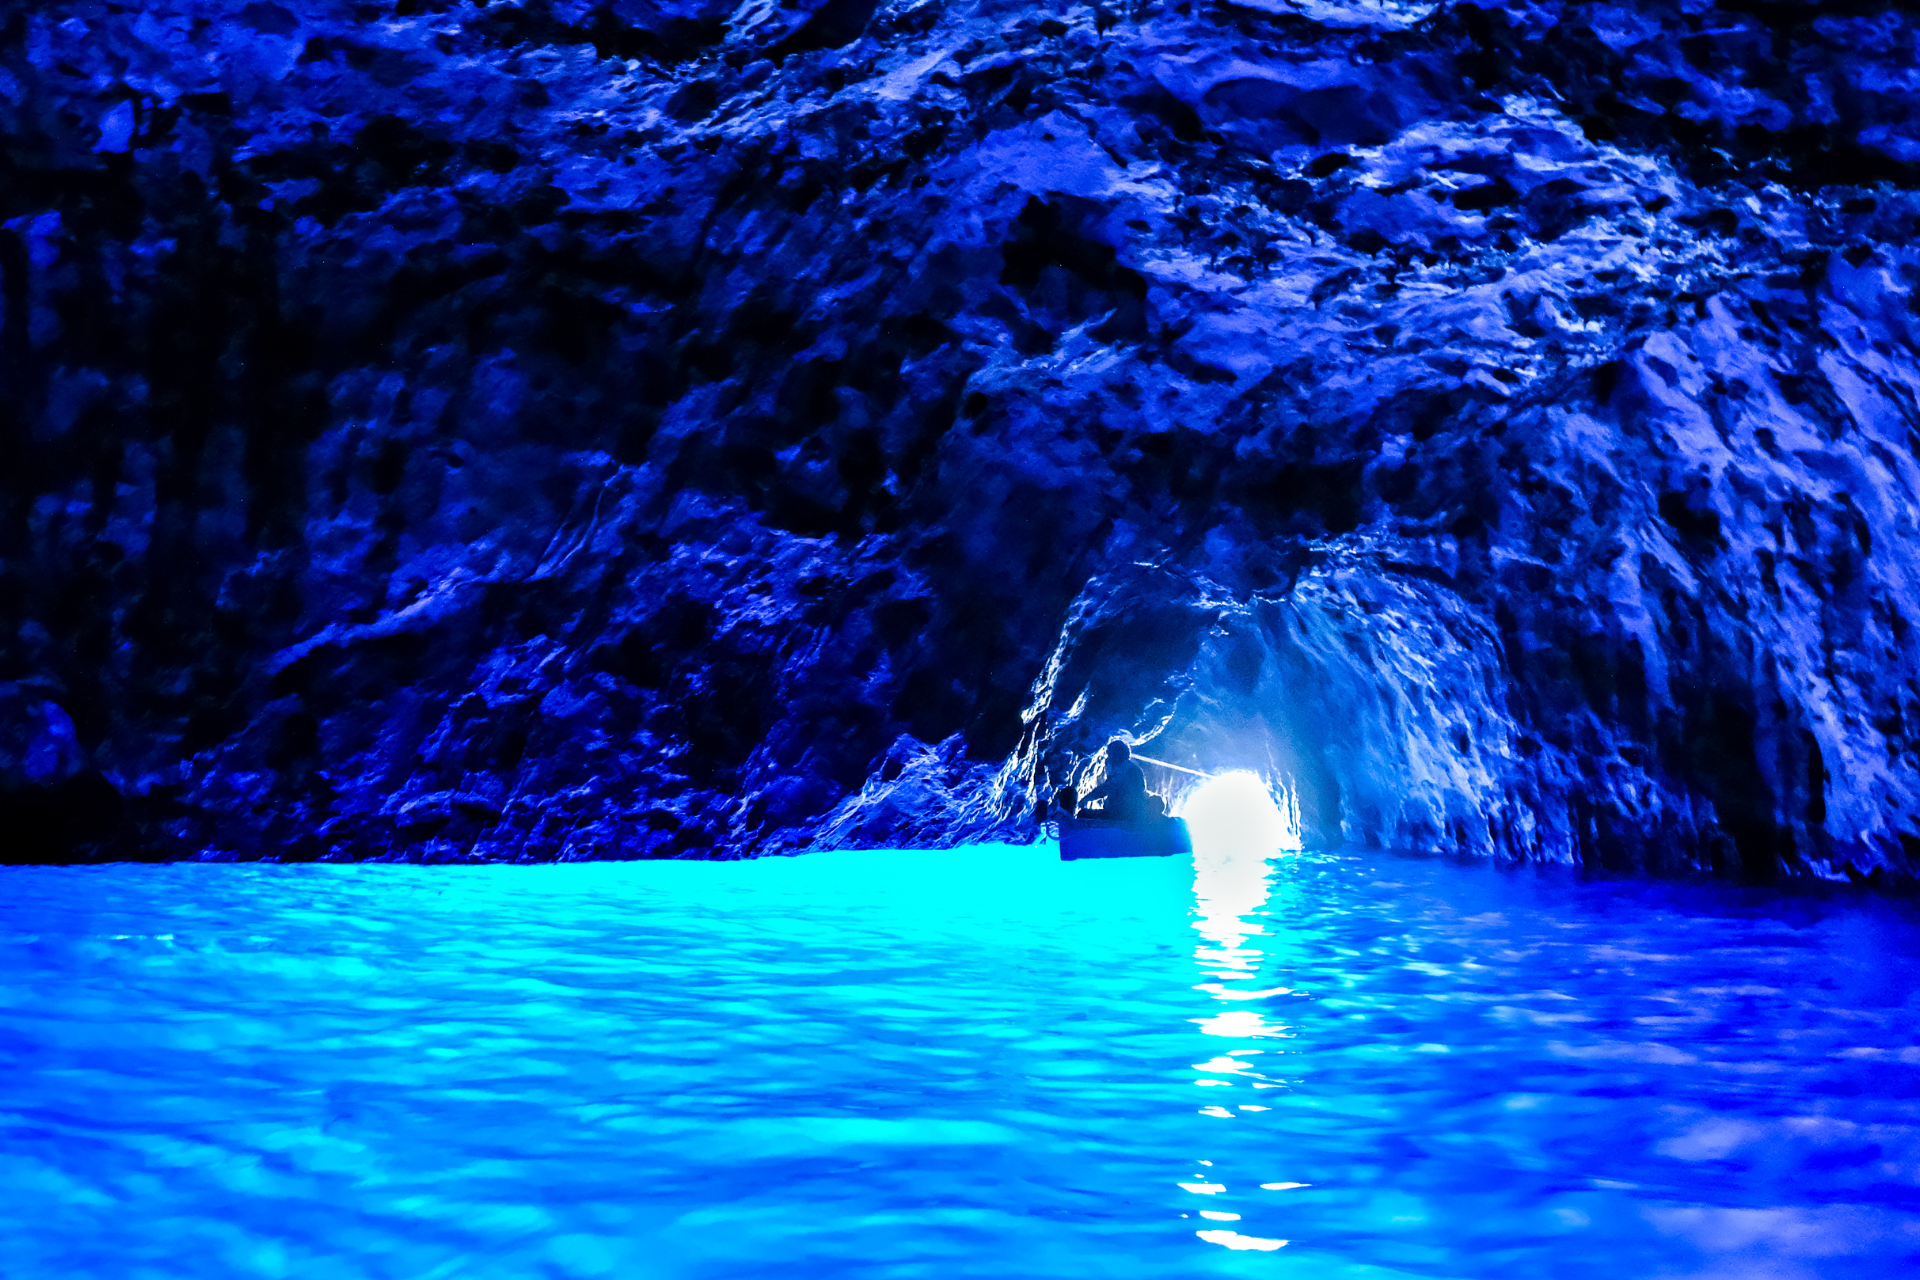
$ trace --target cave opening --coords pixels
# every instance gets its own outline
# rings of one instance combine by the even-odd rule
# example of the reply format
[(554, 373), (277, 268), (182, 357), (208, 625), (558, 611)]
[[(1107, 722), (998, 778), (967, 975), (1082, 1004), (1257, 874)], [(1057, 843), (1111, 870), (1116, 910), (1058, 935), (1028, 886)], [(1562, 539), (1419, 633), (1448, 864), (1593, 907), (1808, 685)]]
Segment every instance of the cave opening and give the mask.
[(1267, 856), (1280, 851), (1298, 851), (1302, 846), (1297, 802), (1291, 788), (1283, 783), (1275, 786), (1250, 770), (1232, 770), (1207, 777), (1171, 807), (1188, 824), (1196, 859)]

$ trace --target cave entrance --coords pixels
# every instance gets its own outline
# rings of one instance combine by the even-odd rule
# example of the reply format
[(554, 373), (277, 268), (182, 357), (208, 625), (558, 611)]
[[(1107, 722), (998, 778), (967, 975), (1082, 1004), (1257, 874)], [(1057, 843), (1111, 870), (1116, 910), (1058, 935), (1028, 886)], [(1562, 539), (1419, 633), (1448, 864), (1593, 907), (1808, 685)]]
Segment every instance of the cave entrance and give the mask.
[(1302, 845), (1297, 801), (1290, 788), (1281, 788), (1279, 794), (1261, 777), (1248, 770), (1234, 770), (1207, 777), (1180, 799), (1174, 811), (1188, 823), (1197, 861), (1244, 857), (1262, 858), (1280, 851), (1298, 851)]

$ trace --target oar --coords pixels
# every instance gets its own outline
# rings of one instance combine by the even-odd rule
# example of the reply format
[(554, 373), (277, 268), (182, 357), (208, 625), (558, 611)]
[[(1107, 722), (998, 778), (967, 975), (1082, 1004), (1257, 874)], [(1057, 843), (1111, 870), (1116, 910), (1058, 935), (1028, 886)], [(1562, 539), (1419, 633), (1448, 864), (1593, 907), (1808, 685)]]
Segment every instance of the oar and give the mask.
[(1212, 779), (1215, 775), (1184, 766), (1145, 756), (1136, 752), (1130, 752), (1132, 759), (1156, 765), (1207, 779)]

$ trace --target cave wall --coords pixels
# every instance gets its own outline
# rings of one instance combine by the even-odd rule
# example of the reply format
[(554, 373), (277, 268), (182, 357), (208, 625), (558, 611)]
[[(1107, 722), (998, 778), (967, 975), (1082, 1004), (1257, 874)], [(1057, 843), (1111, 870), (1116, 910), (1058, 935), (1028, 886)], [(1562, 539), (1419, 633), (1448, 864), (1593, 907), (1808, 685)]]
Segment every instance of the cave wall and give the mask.
[(1913, 608), (1920, 369), (1915, 360), (1915, 21), (1896, 4), (996, 4), (156, 0), (138, 5), (49, 3), (0, 18), (0, 808), (11, 860), (117, 857), (527, 859), (735, 854), (1031, 834), (1030, 799), (1122, 730), (1207, 767), (1252, 766), (1294, 785), (1313, 838), (1733, 875), (1909, 876), (1920, 861)]

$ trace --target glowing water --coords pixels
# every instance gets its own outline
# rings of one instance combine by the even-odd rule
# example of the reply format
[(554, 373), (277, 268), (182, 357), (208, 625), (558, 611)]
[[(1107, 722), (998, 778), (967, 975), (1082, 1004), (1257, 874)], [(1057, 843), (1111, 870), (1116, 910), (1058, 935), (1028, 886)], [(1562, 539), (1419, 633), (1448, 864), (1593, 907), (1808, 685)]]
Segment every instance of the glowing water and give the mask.
[(1920, 1040), (1913, 974), (1920, 933), (1894, 909), (1493, 870), (1405, 858), (1302, 855), (1061, 863), (1045, 848), (815, 856), (753, 863), (494, 868), (133, 866), (5, 871), (0, 937), (0, 1274), (16, 1277), (996, 1277), (1627, 1278), (1657, 1276), (1857, 1277), (1920, 1274)]

